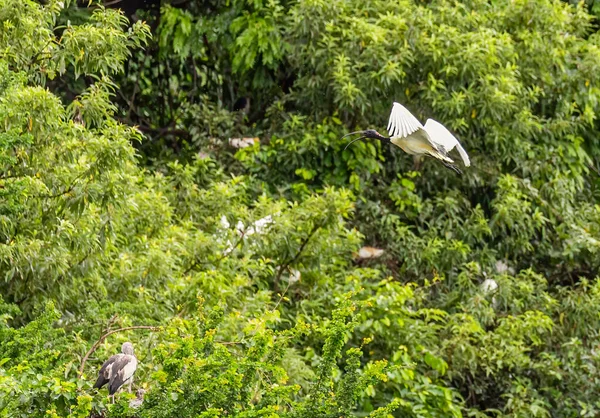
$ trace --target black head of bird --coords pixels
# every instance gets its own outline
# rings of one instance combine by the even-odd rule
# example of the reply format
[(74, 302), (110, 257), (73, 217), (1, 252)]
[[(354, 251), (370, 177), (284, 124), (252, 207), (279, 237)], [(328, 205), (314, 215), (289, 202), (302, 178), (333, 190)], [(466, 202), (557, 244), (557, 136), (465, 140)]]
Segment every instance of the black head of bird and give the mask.
[(352, 132), (347, 134), (342, 137), (343, 138), (350, 135), (358, 134), (362, 135), (360, 137), (353, 140), (345, 146), (344, 150), (353, 143), (359, 140), (366, 139), (376, 139), (386, 143), (390, 141), (390, 138), (382, 135), (374, 129), (368, 129), (368, 130)]

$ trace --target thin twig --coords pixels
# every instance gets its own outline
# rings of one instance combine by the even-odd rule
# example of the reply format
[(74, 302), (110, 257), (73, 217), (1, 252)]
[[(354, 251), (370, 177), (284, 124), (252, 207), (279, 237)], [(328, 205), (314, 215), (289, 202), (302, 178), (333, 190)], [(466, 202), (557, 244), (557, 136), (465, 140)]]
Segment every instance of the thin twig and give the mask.
[(113, 325), (117, 321), (118, 317), (118, 314), (114, 314), (109, 320), (104, 330), (103, 329), (103, 333), (109, 332)]
[[(236, 242), (229, 251), (224, 251), (213, 263), (219, 263), (233, 253), (233, 252), (243, 240), (246, 234), (247, 230), (248, 229), (244, 229)], [(199, 260), (196, 257), (193, 262), (186, 269), (183, 273), (184, 277), (186, 275), (197, 266), (204, 263)]]
[[(78, 377), (81, 378), (87, 361), (89, 357), (100, 345), (107, 337), (115, 333), (125, 331), (137, 329), (147, 329), (155, 331), (161, 327), (153, 326), (132, 326), (130, 327), (126, 327), (113, 330), (105, 332), (100, 338), (90, 349), (83, 358), (79, 370)], [(114, 316), (108, 324), (112, 323)]]
[(191, 136), (189, 132), (185, 130), (172, 128), (168, 126), (163, 128), (152, 128), (148, 126), (139, 125), (135, 125), (141, 132), (148, 133), (154, 133), (160, 137), (168, 135), (181, 136), (186, 138), (190, 138)]
[(216, 340), (215, 343), (223, 345), (232, 345), (241, 344), (245, 341), (220, 341)]
[[(90, 169), (85, 170), (75, 177), (72, 181), (68, 188), (63, 191), (52, 195), (48, 194), (43, 194), (33, 196), (36, 198), (54, 199), (65, 195), (73, 191), (78, 184), (78, 180), (84, 177), (91, 173), (91, 167)], [(88, 184), (90, 181), (88, 179)]]
[(282, 264), (279, 269), (275, 279), (275, 285), (277, 286), (279, 282), (284, 270), (286, 269), (292, 264), (298, 260), (305, 248), (308, 243), (314, 235), (323, 225), (318, 224), (314, 224), (313, 228), (307, 237), (302, 243), (299, 250), (295, 256), (290, 260)]
[(4, 175), (0, 176), (0, 180), (5, 180), (15, 178), (21, 178), (29, 176), (30, 175), (24, 174), (20, 174), (14, 173), (16, 174), (8, 175)]
[(278, 301), (273, 309), (274, 312), (278, 307), (281, 302), (285, 296), (285, 295), (289, 289), (291, 284), (292, 283), (288, 281), (288, 283), (285, 289), (280, 296), (280, 297)]
[[(38, 62), (38, 59), (47, 47), (51, 44), (54, 39), (55, 38), (50, 38), (46, 43), (31, 59), (29, 64), (30, 66)], [(49, 54), (51, 58), (52, 55), (53, 54)]]
[(120, 122), (130, 126), (134, 125), (129, 115), (133, 112), (137, 118), (147, 126), (152, 124), (142, 116), (137, 111), (134, 107), (134, 103), (135, 95), (138, 89), (137, 84), (134, 88), (134, 95), (130, 101), (120, 90), (116, 90), (118, 94), (129, 106), (128, 114), (126, 119), (121, 118), (117, 118)]

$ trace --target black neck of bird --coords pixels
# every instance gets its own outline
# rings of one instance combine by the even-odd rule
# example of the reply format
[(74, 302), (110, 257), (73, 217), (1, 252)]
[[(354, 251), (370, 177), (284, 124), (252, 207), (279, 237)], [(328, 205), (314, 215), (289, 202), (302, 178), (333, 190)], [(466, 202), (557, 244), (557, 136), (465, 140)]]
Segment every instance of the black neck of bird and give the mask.
[(384, 143), (389, 143), (391, 139), (390, 137), (386, 137), (377, 133), (373, 132), (374, 133), (368, 133), (366, 136), (369, 138), (375, 139), (379, 140)]

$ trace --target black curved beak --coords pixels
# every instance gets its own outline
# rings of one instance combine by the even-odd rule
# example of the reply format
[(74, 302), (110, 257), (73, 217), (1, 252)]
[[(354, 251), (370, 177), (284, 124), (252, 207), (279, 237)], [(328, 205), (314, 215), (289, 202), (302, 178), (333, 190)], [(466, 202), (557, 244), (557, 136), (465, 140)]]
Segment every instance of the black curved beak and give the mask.
[(366, 138), (366, 136), (362, 136), (358, 138), (353, 140), (346, 145), (344, 149), (344, 151), (352, 144), (355, 142)]
[(350, 135), (359, 134), (364, 135), (365, 131), (355, 131), (357, 132), (352, 132), (347, 134), (342, 137), (342, 139)]
[(365, 133), (365, 131), (355, 131), (357, 132), (352, 132), (347, 134), (342, 137), (342, 139), (350, 135), (358, 134), (362, 134), (361, 135), (360, 137), (355, 139), (348, 143), (344, 149), (344, 151), (353, 143), (360, 140), (367, 138), (368, 137), (364, 135)]

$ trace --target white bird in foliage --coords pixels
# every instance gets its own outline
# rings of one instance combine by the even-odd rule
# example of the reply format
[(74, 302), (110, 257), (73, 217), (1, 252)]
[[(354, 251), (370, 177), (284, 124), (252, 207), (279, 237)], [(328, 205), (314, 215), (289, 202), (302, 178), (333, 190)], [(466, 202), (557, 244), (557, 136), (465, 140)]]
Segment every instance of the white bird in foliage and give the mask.
[(366, 138), (377, 139), (385, 143), (391, 143), (399, 147), (406, 153), (414, 156), (417, 168), (423, 156), (431, 156), (441, 161), (444, 165), (460, 174), (460, 170), (454, 165), (454, 161), (447, 154), (456, 147), (466, 167), (470, 166), (470, 160), (466, 152), (457, 139), (440, 123), (432, 119), (428, 119), (424, 126), (401, 104), (394, 102), (390, 116), (387, 129), (390, 136), (386, 137), (371, 129), (369, 130), (353, 132), (346, 135), (361, 134), (360, 138), (353, 140), (349, 145), (358, 140)]
[[(491, 294), (495, 294), (498, 290), (498, 284), (495, 280), (487, 278), (484, 281), (480, 286), (480, 288), (485, 295)], [(491, 302), (492, 300), (492, 306), (496, 309), (498, 305), (497, 300), (495, 296), (493, 296)]]
[(137, 368), (138, 361), (134, 354), (131, 342), (125, 342), (122, 346), (122, 353), (111, 356), (101, 367), (97, 380), (94, 387), (99, 389), (108, 383), (109, 394), (112, 398), (114, 404), (114, 394), (125, 384), (129, 383), (129, 393), (133, 382), (133, 375)]
[(130, 408), (139, 408), (142, 404), (144, 401), (144, 395), (146, 391), (141, 388), (137, 390), (135, 399), (130, 400), (129, 404)]

